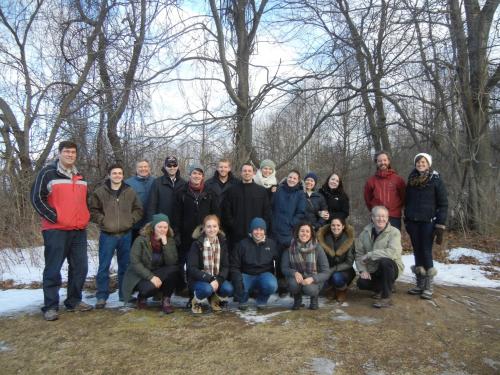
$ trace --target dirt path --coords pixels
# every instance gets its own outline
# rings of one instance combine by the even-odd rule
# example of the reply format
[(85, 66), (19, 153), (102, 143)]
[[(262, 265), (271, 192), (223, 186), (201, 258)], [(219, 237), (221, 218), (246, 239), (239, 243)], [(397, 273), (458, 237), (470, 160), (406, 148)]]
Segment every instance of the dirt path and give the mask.
[(64, 313), (57, 322), (47, 323), (37, 314), (0, 319), (0, 374), (46, 373), (65, 374), (208, 374), (367, 374), (371, 375), (396, 374), (500, 374), (500, 290), (451, 287), (437, 287), (435, 301), (429, 302), (406, 294), (407, 285), (398, 283), (394, 306), (390, 309), (378, 310), (372, 308), (369, 294), (357, 291), (350, 293), (349, 306), (341, 307), (327, 300), (318, 312), (304, 310), (294, 312), (281, 308), (272, 308), (254, 316), (268, 319), (265, 323), (251, 324), (234, 311), (195, 318), (185, 311), (177, 310), (172, 316), (162, 317), (156, 308), (146, 311), (131, 311), (109, 310), (78, 314)]

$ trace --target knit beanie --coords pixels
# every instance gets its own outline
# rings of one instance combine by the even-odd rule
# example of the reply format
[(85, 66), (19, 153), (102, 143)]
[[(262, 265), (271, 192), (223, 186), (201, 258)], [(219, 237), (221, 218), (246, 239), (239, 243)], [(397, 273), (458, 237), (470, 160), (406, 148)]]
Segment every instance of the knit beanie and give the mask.
[(167, 215), (160, 213), (152, 216), (151, 224), (154, 231), (155, 226), (159, 223), (163, 221), (167, 222), (170, 225), (169, 219)]
[(265, 168), (263, 167), (268, 167), (275, 171), (276, 169), (275, 163), (272, 160), (268, 159), (264, 159), (266, 160), (262, 160), (260, 164), (260, 169)]
[(252, 233), (254, 229), (255, 229), (259, 228), (264, 230), (265, 231), (267, 230), (267, 226), (265, 220), (259, 217), (256, 217), (252, 219), (249, 226), (249, 233)]
[(189, 166), (189, 173), (190, 175), (193, 171), (197, 171), (204, 175), (204, 171), (201, 165), (197, 164), (196, 164)]
[(414, 159), (414, 165), (416, 164), (416, 160), (421, 156), (423, 156), (427, 161), (430, 168), (432, 165), (432, 156), (430, 154), (424, 153), (420, 153), (416, 155)]
[(308, 178), (312, 178), (314, 180), (315, 184), (317, 184), (318, 178), (319, 177), (315, 174), (316, 173), (310, 172), (305, 176), (304, 181)]

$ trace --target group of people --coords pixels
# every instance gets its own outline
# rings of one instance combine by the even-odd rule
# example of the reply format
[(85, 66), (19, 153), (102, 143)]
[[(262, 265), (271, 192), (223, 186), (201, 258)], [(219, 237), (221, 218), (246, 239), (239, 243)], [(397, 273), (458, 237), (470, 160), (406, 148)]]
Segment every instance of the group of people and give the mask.
[[(135, 302), (138, 308), (145, 308), (149, 297), (161, 297), (162, 311), (167, 314), (174, 312), (170, 297), (187, 289), (191, 311), (195, 314), (222, 310), (231, 296), (241, 309), (247, 309), (250, 296), (254, 297), (258, 308), (264, 307), (273, 293), (293, 295), (293, 310), (303, 307), (302, 295), (310, 296), (309, 309), (318, 309), (318, 295), (327, 286), (332, 286), (339, 302), (345, 301), (348, 288), (358, 272), (357, 287), (374, 291), (374, 307), (390, 307), (394, 282), (403, 270), (400, 227), (403, 207), (406, 227), (414, 247), (416, 285), (408, 293), (432, 299), (432, 280), (436, 273), (432, 263), (432, 243), (442, 241), (447, 211), (446, 191), (439, 174), (432, 169), (432, 157), (424, 152), (417, 155), (407, 184), (391, 167), (388, 153), (382, 151), (375, 156), (377, 171), (366, 183), (364, 194), (367, 207), (371, 212), (371, 221), (356, 239), (353, 227), (346, 222), (349, 215), (349, 200), (338, 173), (332, 173), (318, 190), (318, 175), (309, 172), (302, 181), (299, 171), (292, 169), (282, 181), (277, 181), (275, 163), (264, 159), (255, 174), (253, 164), (242, 164), (239, 180), (234, 176), (228, 159), (219, 160), (214, 176), (206, 180), (204, 168), (196, 164), (190, 168), (187, 182), (181, 177), (177, 158), (169, 155), (165, 160), (160, 178), (153, 178), (148, 160), (137, 161), (136, 175), (125, 180), (122, 165), (109, 166), (107, 180), (88, 195), (86, 182), (76, 168), (77, 144), (64, 140), (59, 146), (59, 158), (40, 171), (31, 189), (32, 203), (42, 219), (45, 265), (43, 276), (44, 304), (42, 311), (46, 320), (57, 320), (62, 262), (68, 260), (68, 293), (64, 304), (69, 312), (105, 308), (109, 293), (109, 271), (113, 255), (117, 254), (119, 299), (125, 303)], [(82, 302), (82, 289), (87, 273), (86, 227), (90, 219), (100, 226), (99, 265), (96, 277), (97, 303), (93, 306)]]

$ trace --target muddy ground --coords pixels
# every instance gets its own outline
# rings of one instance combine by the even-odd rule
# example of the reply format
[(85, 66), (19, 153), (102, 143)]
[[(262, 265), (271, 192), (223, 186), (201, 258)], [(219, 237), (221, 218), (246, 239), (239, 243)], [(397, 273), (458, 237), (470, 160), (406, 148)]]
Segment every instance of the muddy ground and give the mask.
[[(405, 293), (409, 285), (398, 283), (393, 308), (379, 310), (372, 308), (370, 294), (355, 290), (350, 292), (348, 306), (339, 306), (331, 300), (325, 299), (319, 311), (311, 311), (306, 309), (295, 312), (283, 307), (275, 307), (262, 312), (248, 312), (243, 318), (233, 307), (231, 311), (199, 317), (180, 309), (170, 316), (161, 316), (158, 306), (145, 311), (112, 309), (82, 313), (62, 312), (59, 321), (46, 323), (39, 314), (0, 318), (0, 374), (13, 374), (304, 374), (482, 374), (500, 374), (500, 290), (437, 286), (434, 301), (425, 301)], [(253, 323), (249, 318), (261, 319), (267, 322)]]

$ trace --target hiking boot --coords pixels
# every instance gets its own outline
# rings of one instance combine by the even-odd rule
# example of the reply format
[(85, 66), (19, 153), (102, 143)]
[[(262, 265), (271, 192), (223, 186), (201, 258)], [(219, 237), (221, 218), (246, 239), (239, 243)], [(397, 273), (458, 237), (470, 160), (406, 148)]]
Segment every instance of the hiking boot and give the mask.
[(221, 302), (222, 302), (221, 298), (215, 293), (209, 298), (209, 301), (211, 308), (213, 312), (221, 312), (222, 310)]
[(69, 312), (83, 312), (92, 310), (93, 308), (92, 306), (84, 302), (80, 301), (78, 304), (72, 307), (66, 307), (66, 310)]
[(420, 296), (423, 299), (431, 300), (433, 295), (433, 279), (436, 274), (437, 274), (437, 270), (435, 268), (431, 268), (426, 271), (426, 276), (424, 277), (424, 281), (423, 283), (424, 287), (422, 292)]
[(319, 300), (318, 296), (311, 296), (310, 298), (310, 302), (309, 309), (314, 310), (318, 310), (319, 308)]
[(54, 321), (58, 319), (58, 311), (54, 309), (50, 309), (43, 312), (43, 316), (46, 321)]
[(302, 296), (299, 292), (299, 294), (295, 294), (293, 295), (294, 301), (292, 308), (292, 310), (299, 310), (302, 306), (303, 308), (302, 300)]
[(168, 314), (170, 314), (174, 312), (174, 308), (171, 304), (171, 300), (170, 297), (164, 297), (162, 303), (162, 309), (163, 313)]
[(95, 305), (95, 308), (98, 309), (104, 309), (106, 305), (106, 300), (102, 299), (98, 299)]
[(372, 306), (376, 308), (386, 308), (392, 306), (392, 302), (391, 298), (382, 298), (374, 302)]
[(146, 309), (147, 307), (147, 298), (141, 297), (143, 296), (138, 296), (136, 303), (137, 310), (138, 309)]
[(424, 290), (425, 286), (425, 278), (426, 272), (424, 268), (420, 267), (412, 266), (411, 269), (414, 274), (415, 274), (416, 286), (407, 291), (408, 294), (413, 295), (421, 295)]
[(199, 300), (194, 296), (191, 301), (191, 312), (194, 314), (198, 315), (203, 314), (203, 307), (201, 303), (201, 300)]
[(345, 289), (339, 290), (341, 289), (336, 289), (336, 300), (340, 303), (342, 303), (346, 301), (347, 297), (347, 287), (343, 288)]

